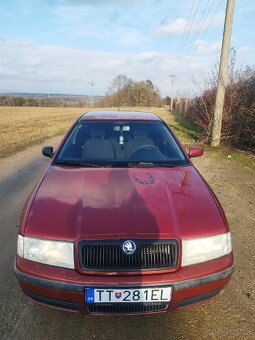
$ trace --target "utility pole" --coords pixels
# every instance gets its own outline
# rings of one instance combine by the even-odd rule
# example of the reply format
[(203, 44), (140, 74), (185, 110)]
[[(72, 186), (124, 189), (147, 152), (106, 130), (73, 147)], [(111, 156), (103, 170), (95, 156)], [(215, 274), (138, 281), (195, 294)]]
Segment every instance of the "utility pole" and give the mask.
[(185, 102), (184, 111), (185, 117), (187, 114), (188, 104), (188, 100), (186, 97)]
[(213, 122), (212, 137), (211, 146), (219, 146), (221, 137), (222, 119), (222, 114), (224, 107), (225, 93), (227, 82), (228, 69), (228, 65), (230, 46), (232, 28), (234, 9), (235, 0), (227, 0), (225, 19), (224, 29), (221, 52), (220, 65), (218, 77), (217, 89), (215, 107), (214, 117)]
[(178, 89), (176, 92), (176, 102), (179, 114), (181, 113), (182, 104), (181, 101), (180, 92)]
[(171, 78), (170, 93), (170, 109), (171, 113), (173, 109), (173, 94), (172, 96), (173, 92), (173, 86), (175, 78), (175, 76), (176, 75), (172, 74), (168, 76)]
[(91, 86), (91, 91), (89, 99), (89, 107), (93, 107), (94, 101), (93, 91), (93, 87), (95, 84), (95, 82), (94, 81), (91, 81), (87, 83)]

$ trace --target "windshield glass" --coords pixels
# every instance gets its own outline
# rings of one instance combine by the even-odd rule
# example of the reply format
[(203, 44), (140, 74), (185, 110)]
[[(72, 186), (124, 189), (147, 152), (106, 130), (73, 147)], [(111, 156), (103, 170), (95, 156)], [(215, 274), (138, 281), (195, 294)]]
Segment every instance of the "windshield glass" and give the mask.
[(64, 144), (54, 164), (62, 164), (90, 166), (106, 166), (145, 165), (160, 165), (169, 166), (184, 165), (188, 163), (182, 151), (175, 141), (171, 133), (167, 128), (164, 123), (157, 121), (134, 121), (130, 120), (122, 121), (92, 121), (80, 120), (74, 128)]

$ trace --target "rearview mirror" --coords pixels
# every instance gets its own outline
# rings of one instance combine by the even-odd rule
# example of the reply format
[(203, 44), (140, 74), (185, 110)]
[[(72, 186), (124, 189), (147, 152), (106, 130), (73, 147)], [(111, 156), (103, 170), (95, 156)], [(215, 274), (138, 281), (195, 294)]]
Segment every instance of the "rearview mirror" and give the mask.
[(43, 146), (42, 153), (45, 157), (47, 157), (52, 158), (53, 154), (53, 147), (51, 146), (45, 146), (44, 148)]
[(204, 151), (204, 149), (200, 147), (190, 147), (188, 153), (188, 154), (190, 158), (194, 157), (198, 157), (203, 155)]

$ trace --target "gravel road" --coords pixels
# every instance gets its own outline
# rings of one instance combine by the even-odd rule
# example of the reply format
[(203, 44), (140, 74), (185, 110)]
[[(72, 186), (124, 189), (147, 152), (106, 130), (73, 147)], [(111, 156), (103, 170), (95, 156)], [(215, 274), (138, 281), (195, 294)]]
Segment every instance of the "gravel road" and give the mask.
[[(202, 157), (194, 160), (196, 166), (212, 187), (219, 198), (225, 210), (231, 227), (236, 265), (236, 269), (229, 286), (225, 293), (211, 302), (189, 309), (168, 314), (140, 316), (118, 317), (102, 317), (82, 316), (53, 310), (31, 303), (24, 297), (19, 288), (13, 272), (13, 262), (16, 250), (16, 241), (20, 212), (26, 198), (38, 179), (45, 170), (49, 162), (46, 158), (41, 156), (41, 146), (38, 145), (5, 159), (1, 159), (0, 170), (0, 246), (1, 250), (0, 263), (0, 339), (151, 339), (255, 339), (255, 305), (254, 301), (255, 293), (255, 249), (254, 245), (255, 239), (254, 229), (255, 223), (255, 172), (239, 165), (229, 158), (223, 159), (211, 154), (206, 154)], [(55, 138), (46, 142), (50, 145), (57, 145), (59, 138)]]

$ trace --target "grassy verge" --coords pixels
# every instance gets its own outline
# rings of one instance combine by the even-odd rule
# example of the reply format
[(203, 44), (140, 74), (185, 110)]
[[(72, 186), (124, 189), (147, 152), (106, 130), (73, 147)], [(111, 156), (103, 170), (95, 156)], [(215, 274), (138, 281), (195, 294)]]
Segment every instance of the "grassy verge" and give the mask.
[[(211, 154), (222, 158), (226, 158), (241, 165), (255, 170), (255, 155), (251, 152), (224, 146), (217, 147), (217, 148), (209, 146), (202, 145), (206, 150), (206, 152)], [(169, 124), (173, 126), (178, 136), (182, 141), (185, 146), (191, 145), (200, 144), (199, 140), (201, 137), (201, 132), (192, 122), (188, 120), (183, 116), (173, 115), (170, 120)]]
[(201, 132), (200, 131), (193, 123), (186, 118), (182, 116), (174, 115), (173, 118), (173, 122), (169, 125), (172, 125), (179, 137), (185, 145), (197, 144), (199, 141)]
[(251, 152), (247, 151), (243, 151), (241, 150), (223, 146), (217, 148), (209, 146), (207, 147), (206, 148), (206, 152), (210, 152), (210, 154), (218, 156), (222, 158), (226, 158), (241, 165), (252, 169), (255, 170), (255, 155)]

